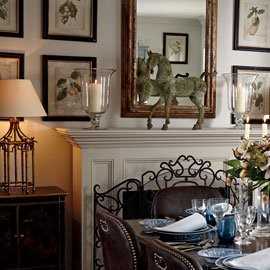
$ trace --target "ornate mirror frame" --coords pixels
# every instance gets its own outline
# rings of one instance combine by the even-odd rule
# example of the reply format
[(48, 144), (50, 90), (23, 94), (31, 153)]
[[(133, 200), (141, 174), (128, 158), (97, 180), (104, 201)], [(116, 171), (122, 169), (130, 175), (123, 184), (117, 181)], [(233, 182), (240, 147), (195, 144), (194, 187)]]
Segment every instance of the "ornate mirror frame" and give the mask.
[[(135, 96), (135, 84), (136, 86), (135, 77), (135, 65), (136, 61), (135, 57), (136, 39), (137, 6), (137, 0), (122, 0), (122, 48), (121, 52), (122, 56), (121, 61), (121, 89), (121, 117), (147, 117), (150, 111), (150, 106), (134, 104)], [(205, 97), (205, 118), (215, 118), (216, 110), (216, 62), (217, 40), (217, 10), (218, 0), (206, 0), (206, 34), (205, 61), (206, 80), (208, 86), (207, 93)], [(195, 118), (197, 115), (197, 111), (195, 108), (188, 106), (173, 106), (171, 109), (171, 117), (176, 118)], [(164, 117), (164, 112), (157, 110), (153, 116), (156, 117)]]

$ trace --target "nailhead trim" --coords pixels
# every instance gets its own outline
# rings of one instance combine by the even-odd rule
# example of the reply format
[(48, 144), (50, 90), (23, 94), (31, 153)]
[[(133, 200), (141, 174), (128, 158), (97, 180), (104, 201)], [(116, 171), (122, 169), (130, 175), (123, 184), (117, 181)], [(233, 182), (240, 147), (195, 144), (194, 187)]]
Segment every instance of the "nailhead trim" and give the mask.
[(155, 240), (155, 244), (160, 248), (166, 251), (171, 255), (177, 258), (186, 265), (189, 270), (196, 270), (196, 268), (194, 266), (188, 259), (177, 252), (176, 252), (170, 248), (166, 247), (163, 245), (162, 245), (156, 241)]
[[(107, 216), (108, 219), (112, 219), (115, 223), (116, 222), (119, 227), (120, 227), (121, 231), (126, 239), (127, 239), (131, 253), (133, 268), (135, 270), (137, 270), (138, 265), (137, 256), (136, 248), (134, 244), (133, 239), (131, 237), (129, 232), (121, 221), (114, 217), (106, 214), (107, 213), (102, 213)], [(104, 233), (108, 233), (109, 231), (108, 232), (104, 231)]]

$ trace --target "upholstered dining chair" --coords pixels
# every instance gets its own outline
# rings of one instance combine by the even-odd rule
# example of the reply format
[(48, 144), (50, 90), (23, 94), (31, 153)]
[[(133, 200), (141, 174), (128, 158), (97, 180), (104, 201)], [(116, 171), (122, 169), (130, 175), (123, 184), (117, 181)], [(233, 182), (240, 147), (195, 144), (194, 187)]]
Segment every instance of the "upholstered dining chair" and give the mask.
[(143, 244), (144, 244), (145, 255), (146, 259), (146, 266), (145, 270), (201, 270), (203, 269), (199, 262), (189, 255), (185, 253), (181, 252), (174, 248), (169, 246), (158, 240), (145, 240)]
[(105, 270), (141, 270), (141, 258), (139, 248), (134, 233), (132, 229), (125, 221), (114, 215), (104, 210), (96, 209), (96, 221), (98, 229), (98, 232), (102, 247), (103, 255), (103, 259)]
[(184, 210), (191, 207), (191, 199), (206, 199), (214, 197), (223, 197), (222, 188), (216, 188), (205, 186), (176, 186), (165, 189), (160, 190), (155, 196), (152, 205), (152, 216), (156, 218), (160, 218), (169, 217), (176, 218), (184, 214)]

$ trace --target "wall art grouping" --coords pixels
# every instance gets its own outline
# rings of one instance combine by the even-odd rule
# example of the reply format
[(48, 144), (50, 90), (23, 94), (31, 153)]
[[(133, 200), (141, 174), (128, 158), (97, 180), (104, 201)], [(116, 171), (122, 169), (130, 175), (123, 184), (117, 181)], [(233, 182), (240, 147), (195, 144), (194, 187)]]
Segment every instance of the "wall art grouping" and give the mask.
[[(93, 42), (97, 42), (97, 0), (43, 0), (42, 3), (43, 23), (42, 30), (42, 36), (44, 39), (65, 40), (72, 41)], [(17, 37), (24, 38), (24, 0), (0, 0), (0, 36)]]

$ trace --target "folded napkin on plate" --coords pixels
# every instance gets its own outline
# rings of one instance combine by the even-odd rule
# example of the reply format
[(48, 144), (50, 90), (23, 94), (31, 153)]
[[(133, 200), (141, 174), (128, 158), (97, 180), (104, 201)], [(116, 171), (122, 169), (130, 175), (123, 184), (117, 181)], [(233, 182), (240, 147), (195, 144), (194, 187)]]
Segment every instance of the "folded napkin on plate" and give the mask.
[(155, 229), (160, 231), (173, 232), (190, 232), (206, 227), (207, 225), (205, 218), (201, 215), (197, 213), (194, 214), (185, 218), (181, 220), (166, 226), (160, 228), (156, 227)]
[(237, 258), (235, 259), (230, 261), (230, 265), (233, 267), (241, 268), (242, 267), (250, 267), (259, 270), (270, 270), (270, 248), (269, 248), (262, 250), (245, 256), (243, 257)]

